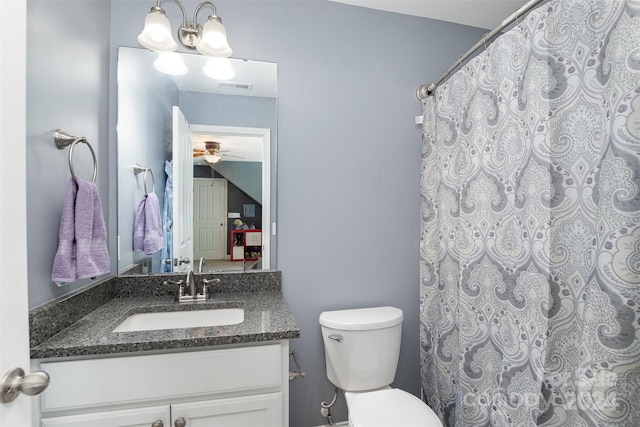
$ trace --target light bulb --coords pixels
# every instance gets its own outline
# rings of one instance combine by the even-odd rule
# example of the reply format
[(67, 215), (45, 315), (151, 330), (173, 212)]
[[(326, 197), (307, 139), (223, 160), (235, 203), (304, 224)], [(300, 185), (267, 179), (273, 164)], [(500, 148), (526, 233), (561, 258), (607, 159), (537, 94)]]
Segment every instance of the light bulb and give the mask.
[(177, 48), (177, 44), (171, 35), (170, 23), (162, 8), (153, 7), (145, 19), (145, 25), (143, 31), (139, 34), (138, 39), (139, 43), (150, 50), (159, 51), (175, 51)]
[(196, 46), (196, 48), (201, 54), (214, 57), (222, 57), (226, 58), (232, 56), (232, 51), (228, 43), (226, 35), (226, 31), (218, 16), (211, 15), (203, 27), (201, 40)]
[(188, 69), (184, 62), (182, 57), (179, 53), (175, 52), (166, 52), (158, 51), (158, 57), (153, 64), (156, 69), (161, 72), (165, 74), (172, 75), (183, 75), (187, 73)]
[(220, 156), (218, 155), (205, 155), (204, 158), (208, 163), (213, 164), (220, 162), (222, 160)]
[(207, 62), (203, 68), (203, 73), (209, 77), (216, 80), (227, 80), (231, 79), (235, 76), (235, 72), (228, 58), (210, 57)]

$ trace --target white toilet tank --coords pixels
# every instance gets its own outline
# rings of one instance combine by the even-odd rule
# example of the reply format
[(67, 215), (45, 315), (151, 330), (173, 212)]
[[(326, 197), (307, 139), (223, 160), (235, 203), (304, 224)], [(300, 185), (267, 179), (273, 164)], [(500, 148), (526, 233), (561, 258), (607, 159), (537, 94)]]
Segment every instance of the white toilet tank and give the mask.
[(327, 376), (335, 386), (345, 391), (364, 391), (385, 387), (392, 383), (395, 376), (399, 355), (403, 314), (400, 309), (392, 307), (376, 307), (322, 312), (319, 319), (321, 327), (325, 351)]

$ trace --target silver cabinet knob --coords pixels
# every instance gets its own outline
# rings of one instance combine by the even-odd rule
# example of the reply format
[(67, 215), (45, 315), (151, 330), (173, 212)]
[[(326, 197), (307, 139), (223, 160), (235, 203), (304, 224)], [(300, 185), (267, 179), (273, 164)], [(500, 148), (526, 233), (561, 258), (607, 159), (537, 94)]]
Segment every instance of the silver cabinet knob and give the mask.
[(21, 392), (27, 395), (31, 396), (39, 394), (48, 387), (50, 379), (48, 374), (43, 371), (36, 371), (26, 375), (24, 371), (20, 368), (13, 368), (5, 373), (0, 381), (1, 390), (0, 391), (0, 402), (4, 403), (13, 401)]
[(164, 427), (163, 421), (161, 420), (157, 420), (152, 423), (151, 427)]
[(178, 418), (177, 418), (174, 423), (174, 427), (185, 427), (186, 425), (186, 420), (182, 417)]

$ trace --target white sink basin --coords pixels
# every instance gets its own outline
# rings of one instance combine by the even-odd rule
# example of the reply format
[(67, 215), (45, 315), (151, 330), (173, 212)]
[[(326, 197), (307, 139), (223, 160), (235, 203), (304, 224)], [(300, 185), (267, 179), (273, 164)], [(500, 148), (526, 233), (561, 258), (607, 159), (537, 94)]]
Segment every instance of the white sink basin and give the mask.
[(213, 309), (161, 312), (139, 313), (131, 315), (113, 330), (113, 332), (126, 332), (171, 329), (215, 326), (232, 325), (244, 322), (244, 308), (218, 308)]

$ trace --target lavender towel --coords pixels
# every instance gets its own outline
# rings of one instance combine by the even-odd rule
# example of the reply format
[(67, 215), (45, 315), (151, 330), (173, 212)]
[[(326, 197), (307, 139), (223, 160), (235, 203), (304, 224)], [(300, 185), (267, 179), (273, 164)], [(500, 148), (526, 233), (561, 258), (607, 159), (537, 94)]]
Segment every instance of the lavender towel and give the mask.
[(52, 280), (60, 285), (80, 279), (92, 278), (110, 272), (110, 261), (106, 243), (107, 237), (106, 228), (102, 214), (102, 208), (97, 187), (94, 183), (78, 178), (71, 178), (68, 183), (60, 222), (58, 251), (55, 256), (52, 272)]
[(59, 239), (58, 248), (54, 260), (52, 272), (52, 281), (59, 283), (72, 282), (76, 280), (76, 253), (75, 230), (75, 202), (77, 191), (77, 185), (74, 179), (69, 179), (67, 187), (60, 221), (59, 232)]
[(164, 247), (164, 243), (163, 230), (158, 198), (155, 193), (149, 193), (144, 195), (139, 204), (136, 211), (136, 216), (134, 224), (134, 232), (133, 245), (135, 251), (144, 251), (145, 254), (152, 254), (160, 250)]
[(92, 278), (110, 272), (110, 261), (106, 243), (107, 239), (106, 228), (102, 212), (101, 202), (97, 186), (92, 182), (77, 178), (78, 192), (76, 197), (75, 216), (75, 230), (77, 249), (77, 279)]

